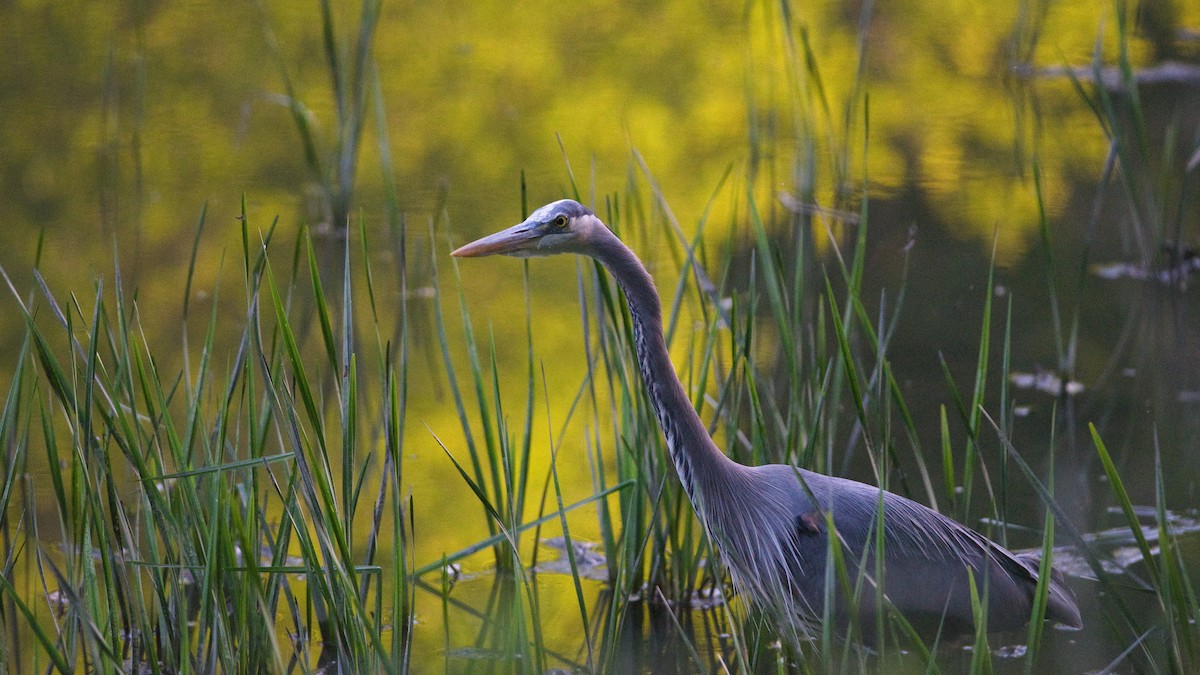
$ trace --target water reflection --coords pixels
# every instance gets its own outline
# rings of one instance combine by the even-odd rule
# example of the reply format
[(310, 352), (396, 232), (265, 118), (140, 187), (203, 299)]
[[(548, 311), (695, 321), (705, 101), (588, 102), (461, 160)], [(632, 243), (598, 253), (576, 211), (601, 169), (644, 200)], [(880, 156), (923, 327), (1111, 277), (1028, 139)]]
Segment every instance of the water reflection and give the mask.
[[(1195, 242), (1197, 92), (1187, 80), (1139, 88), (1145, 135), (1127, 118), (1140, 153), (1117, 148), (1062, 74), (1090, 62), (1106, 8), (1063, 2), (1040, 10), (1018, 3), (951, 2), (929, 7), (877, 7), (866, 32), (870, 136), (858, 108), (840, 109), (854, 85), (860, 38), (857, 6), (828, 1), (795, 8), (792, 36), (806, 36), (825, 89), (793, 98), (781, 16), (765, 5), (706, 7), (676, 3), (534, 3), (515, 13), (507, 3), (388, 3), (374, 47), (382, 106), (369, 112), (351, 215), (364, 218), (384, 334), (400, 344), (400, 299), (408, 299), (412, 362), (409, 416), (444, 436), (456, 429), (431, 319), (432, 260), (444, 261), (449, 244), (521, 219), (521, 173), (534, 204), (571, 192), (564, 153), (586, 202), (623, 196), (629, 237), (670, 284), (673, 248), (647, 224), (659, 214), (628, 154), (637, 147), (689, 236), (712, 200), (712, 222), (744, 226), (744, 191), (755, 190), (775, 234), (812, 199), (831, 210), (865, 171), (871, 182), (867, 293), (890, 312), (905, 277), (905, 300), (889, 353), (927, 449), (939, 446), (939, 405), (950, 405), (947, 378), (968, 390), (978, 352), (982, 302), (993, 240), (1000, 268), (994, 338), (1012, 307), (1011, 369), (1081, 382), (1084, 392), (1070, 399), (1027, 390), (1012, 391), (1011, 438), (1044, 476), (1054, 463), (1057, 494), (1080, 532), (1104, 531), (1111, 498), (1085, 425), (1097, 424), (1137, 505), (1155, 503), (1155, 465), (1163, 465), (1167, 501), (1185, 500), (1200, 469), (1200, 327), (1195, 290), (1139, 279), (1162, 271), (1159, 246), (1172, 241), (1177, 255)], [(241, 195), (246, 194), (252, 247), (278, 216), (274, 250), (281, 278), (289, 275), (301, 226), (316, 228), (330, 288), (340, 277), (342, 232), (305, 156), (275, 58), (286, 68), (313, 128), (317, 155), (331, 158), (338, 131), (313, 8), (289, 3), (22, 3), (0, 4), (0, 35), (11, 48), (0, 65), (0, 262), (21, 296), (36, 286), (35, 267), (56, 296), (89, 298), (99, 278), (110, 295), (118, 279), (136, 303), (145, 342), (163, 371), (186, 379), (214, 309), (217, 362), (236, 351), (243, 327), (231, 319), (241, 285)], [(485, 519), (424, 428), (413, 423), (405, 438), (405, 487), (412, 490), (421, 563), (489, 536)], [(617, 658), (674, 672), (697, 665), (681, 636), (688, 634), (705, 669), (730, 653), (723, 612), (674, 612), (650, 597), (625, 609)], [(556, 356), (546, 380), (550, 401), (569, 400), (581, 385), (586, 334), (578, 319), (547, 310), (575, 301), (574, 262), (530, 272), (538, 352)], [(419, 651), (463, 662), (496, 652), (525, 654), (530, 634), (491, 618), (537, 593), (564, 595), (556, 606), (572, 608), (573, 590), (535, 590), (499, 576), (461, 586), (492, 584), (472, 606), (485, 627), (439, 651), (440, 634), (418, 636)], [(477, 321), (495, 340), (501, 392), (521, 391), (523, 327), (513, 318), (525, 295), (520, 279), (476, 272), (461, 281)], [(1034, 490), (1010, 474), (995, 443), (983, 461), (996, 473), (998, 513), (971, 503), (955, 507), (976, 525), (984, 515), (1035, 525), (1041, 513)], [(0, 354), (17, 355), (25, 331), (12, 299), (0, 316)], [(563, 457), (563, 481), (581, 499), (593, 490), (584, 454)], [(1103, 660), (1128, 644), (1090, 634), (1065, 650)], [(61, 534), (49, 499), (27, 500), (47, 542)], [(868, 458), (847, 451), (833, 466), (839, 474), (871, 480)], [(24, 468), (35, 494), (60, 468), (32, 455)], [(586, 648), (564, 639), (556, 668), (587, 664)], [(590, 587), (593, 626), (609, 620), (612, 598)], [(1088, 264), (1113, 261), (1128, 273), (1117, 279), (1087, 278)], [(823, 172), (845, 145), (856, 150), (835, 183)], [(1134, 52), (1163, 54), (1161, 32), (1133, 39)], [(1042, 249), (1034, 158), (1051, 242)], [(1195, 4), (1178, 4), (1178, 25), (1200, 24)], [(408, 217), (405, 244), (399, 244), (390, 202)], [(320, 332), (308, 311), (300, 340), (315, 345)], [(338, 6), (338, 26), (351, 33), (356, 8)], [(1104, 29), (1099, 48), (1111, 63), (1116, 36)], [(1111, 104), (1126, 111), (1130, 92), (1112, 86)], [(187, 263), (204, 206), (208, 206), (192, 269)], [(751, 243), (730, 255), (748, 273)], [(1085, 584), (1080, 592), (1098, 616), (1104, 608)], [(0, 381), (11, 381), (12, 357), (0, 360)], [(1037, 535), (1013, 533), (1016, 545), (1036, 545)], [(436, 615), (440, 601), (426, 599), (420, 615)], [(453, 274), (443, 267), (442, 288), (453, 293)], [(595, 536), (596, 522), (580, 518), (580, 530)], [(1047, 279), (1047, 256), (1059, 276)], [(337, 374), (325, 372), (326, 395)]]

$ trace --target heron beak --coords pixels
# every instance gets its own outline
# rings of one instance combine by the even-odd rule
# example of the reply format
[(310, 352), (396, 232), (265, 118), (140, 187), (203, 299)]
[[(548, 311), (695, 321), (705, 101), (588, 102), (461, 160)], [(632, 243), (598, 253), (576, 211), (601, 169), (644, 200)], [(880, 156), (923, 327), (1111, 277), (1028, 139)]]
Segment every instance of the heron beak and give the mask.
[(469, 243), (453, 251), (451, 255), (457, 257), (480, 257), (501, 254), (513, 254), (521, 252), (536, 243), (541, 234), (536, 226), (526, 222), (520, 224)]

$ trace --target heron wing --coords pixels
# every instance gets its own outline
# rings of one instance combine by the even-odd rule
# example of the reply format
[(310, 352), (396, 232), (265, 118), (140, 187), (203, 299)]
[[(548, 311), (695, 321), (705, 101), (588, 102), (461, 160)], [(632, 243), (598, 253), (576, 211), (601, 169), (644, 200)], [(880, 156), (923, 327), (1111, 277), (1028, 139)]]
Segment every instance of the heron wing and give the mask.
[[(825, 547), (830, 539), (823, 527), (826, 511), (835, 525), (837, 539), (843, 546), (852, 583), (860, 588), (860, 613), (872, 611), (874, 590), (880, 584), (889, 602), (920, 630), (944, 630), (966, 633), (974, 629), (974, 612), (971, 602), (971, 584), (987, 603), (989, 630), (1009, 630), (1027, 623), (1038, 578), (1036, 562), (1017, 556), (982, 535), (914, 501), (863, 483), (782, 467), (800, 487), (794, 512), (793, 535), (809, 560), (814, 559), (813, 547)], [(1075, 627), (1081, 625), (1079, 613), (1069, 590), (1057, 579), (1052, 578), (1048, 587), (1047, 618)], [(876, 525), (882, 505), (883, 535), (880, 548)]]

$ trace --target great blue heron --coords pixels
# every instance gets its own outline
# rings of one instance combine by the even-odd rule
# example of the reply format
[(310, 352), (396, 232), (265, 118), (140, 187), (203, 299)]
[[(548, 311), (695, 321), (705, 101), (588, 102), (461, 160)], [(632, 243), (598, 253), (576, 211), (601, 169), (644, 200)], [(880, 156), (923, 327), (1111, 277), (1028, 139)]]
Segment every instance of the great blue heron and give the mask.
[[(910, 499), (862, 483), (783, 465), (744, 466), (726, 457), (712, 441), (671, 364), (663, 333), (660, 301), (652, 279), (638, 258), (592, 211), (573, 200), (558, 200), (535, 211), (524, 222), (456, 249), (453, 256), (474, 257), (500, 254), (527, 258), (572, 252), (599, 260), (623, 289), (633, 322), (637, 360), (645, 386), (684, 489), (731, 574), (736, 589), (788, 626), (808, 625), (830, 616), (843, 628), (851, 621), (850, 596), (826, 570), (831, 542), (839, 542), (851, 584), (858, 585), (857, 615), (874, 618), (881, 597), (921, 633), (960, 637), (975, 631), (972, 583), (986, 606), (986, 626), (989, 631), (1012, 630), (1028, 624), (1038, 577), (1035, 561), (1012, 553), (974, 531)], [(1073, 627), (1082, 627), (1081, 617), (1070, 590), (1053, 578), (1048, 584), (1045, 618)], [(882, 560), (876, 555), (879, 503), (883, 504)], [(863, 620), (863, 636), (873, 635), (873, 620)], [(826, 613), (826, 597), (839, 598)]]

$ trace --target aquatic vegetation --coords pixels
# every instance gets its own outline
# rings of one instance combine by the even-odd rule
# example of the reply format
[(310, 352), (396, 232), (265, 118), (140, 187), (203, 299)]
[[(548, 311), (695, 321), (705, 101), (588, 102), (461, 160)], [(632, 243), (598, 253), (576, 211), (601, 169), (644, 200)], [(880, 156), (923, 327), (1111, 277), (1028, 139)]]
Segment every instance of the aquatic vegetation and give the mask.
[[(221, 37), (181, 6), (129, 10), (127, 33), (94, 14), (67, 22), (49, 5), (38, 20), (74, 32), (52, 44), (24, 39), (0, 78), (23, 104), (4, 107), (5, 247), (0, 410), (0, 668), (9, 671), (610, 671), (1197, 670), (1196, 520), (1188, 501), (1200, 416), (1196, 415), (1194, 259), (1196, 148), (1189, 109), (1152, 87), (1148, 53), (1171, 49), (1135, 31), (1136, 7), (1114, 2), (1101, 21), (1081, 7), (955, 3), (901, 14), (869, 3), (853, 18), (838, 4), (751, 3), (741, 10), (586, 4), (512, 19), (510, 8), (476, 2), (452, 16), (437, 5), (323, 4), (313, 11), (266, 4), (224, 10)], [(647, 262), (662, 292), (666, 341), (691, 403), (720, 447), (745, 464), (784, 463), (880, 484), (980, 530), (1041, 567), (1060, 566), (1083, 607), (1084, 631), (1070, 634), (1035, 622), (1016, 634), (977, 633), (958, 643), (924, 640), (884, 609), (867, 617), (877, 638), (866, 648), (822, 624), (793, 646), (735, 590), (687, 503), (636, 368), (634, 324), (613, 280), (591, 262), (519, 276), (462, 274), (449, 253), (456, 244), (525, 216), (530, 195), (574, 198), (590, 206)], [(218, 48), (184, 64), (171, 58), (211, 39)], [(927, 123), (916, 108), (953, 112), (959, 124)], [(35, 9), (0, 7), (6, 28)], [(936, 77), (935, 60), (971, 77)], [(215, 124), (222, 111), (239, 120), (236, 132)], [(437, 84), (432, 100), (416, 96), (423, 79)], [(626, 79), (655, 83), (629, 96)], [(186, 84), (167, 93), (164, 70)], [(827, 566), (850, 583), (844, 559)], [(933, 45), (916, 54), (905, 35)], [(586, 173), (571, 158), (593, 152)], [(1045, 613), (1045, 584), (1031, 614)]]

